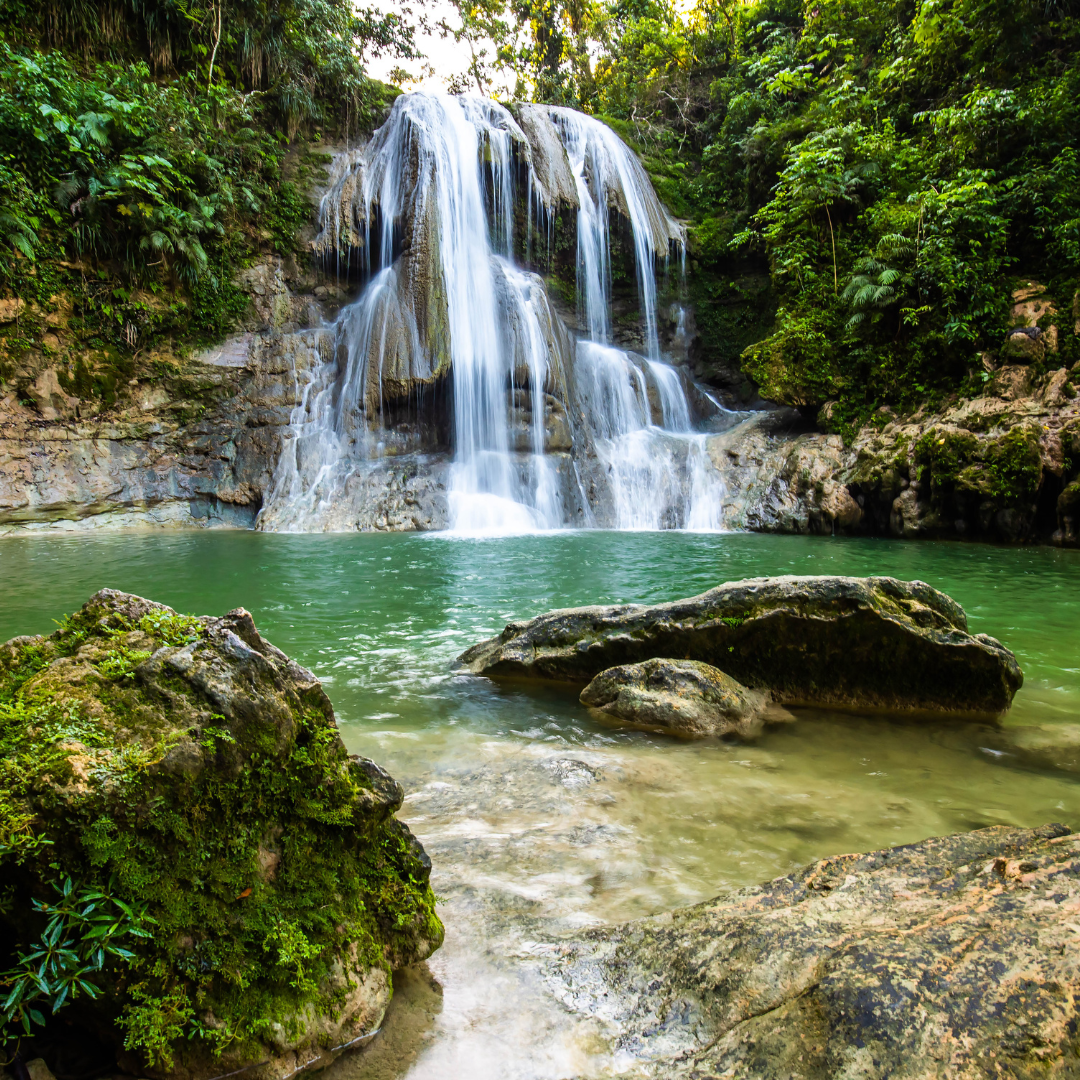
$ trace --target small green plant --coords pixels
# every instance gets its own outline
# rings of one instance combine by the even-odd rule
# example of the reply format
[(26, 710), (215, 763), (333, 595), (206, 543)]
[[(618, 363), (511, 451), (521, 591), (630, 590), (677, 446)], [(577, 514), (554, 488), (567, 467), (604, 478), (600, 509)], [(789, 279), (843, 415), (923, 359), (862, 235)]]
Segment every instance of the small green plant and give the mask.
[(44, 1026), (46, 1010), (54, 1014), (70, 1001), (84, 994), (93, 999), (101, 993), (93, 978), (112, 960), (130, 963), (135, 955), (118, 942), (127, 937), (150, 937), (149, 924), (153, 922), (142, 908), (131, 907), (105, 890), (82, 887), (69, 877), (53, 886), (60, 898), (51, 903), (33, 899), (33, 909), (49, 917), (41, 939), (26, 951), (19, 949), (15, 966), (0, 975), (0, 986), (5, 994), (0, 1009), (3, 1026), (0, 1039), (5, 1046), (33, 1033), (34, 1026)]
[(196, 642), (205, 635), (205, 629), (199, 618), (159, 609), (146, 614), (139, 621), (138, 628), (173, 647), (179, 647)]
[(138, 665), (151, 656), (151, 652), (144, 650), (131, 650), (124, 648), (118, 648), (109, 651), (103, 660), (97, 663), (98, 669), (106, 676), (113, 679), (128, 678), (134, 678), (134, 670)]
[(127, 1050), (143, 1050), (150, 1065), (165, 1069), (173, 1068), (173, 1043), (183, 1036), (194, 1017), (194, 1011), (184, 986), (174, 986), (167, 993), (155, 995), (145, 983), (136, 983), (128, 989), (134, 1003), (126, 1005), (119, 1022), (126, 1032), (124, 1045)]
[[(225, 743), (236, 744), (236, 739), (228, 728), (217, 726), (207, 726), (202, 729), (201, 747), (216, 751), (218, 741)], [(218, 721), (224, 721), (225, 717), (214, 713), (211, 718)]]
[(306, 967), (308, 962), (319, 957), (324, 951), (323, 947), (311, 942), (297, 923), (281, 918), (264, 940), (263, 947), (269, 953), (276, 953), (276, 964), (288, 972), (288, 984), (303, 994), (314, 994), (318, 988)]

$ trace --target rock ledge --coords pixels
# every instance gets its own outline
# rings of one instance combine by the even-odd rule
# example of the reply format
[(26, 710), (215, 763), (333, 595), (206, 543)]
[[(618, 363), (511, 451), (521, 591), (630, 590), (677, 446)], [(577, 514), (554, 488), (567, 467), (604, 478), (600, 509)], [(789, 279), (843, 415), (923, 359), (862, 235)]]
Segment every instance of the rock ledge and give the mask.
[(545, 966), (549, 984), (566, 1006), (615, 1028), (619, 1050), (642, 1062), (627, 1080), (737, 1077), (749, 1080), (825, 1080), (831, 1078), (941, 1077), (955, 1078), (1076, 1076), (1080, 1067), (1076, 927), (1080, 912), (1080, 838), (1058, 824), (1030, 830), (995, 827), (892, 849), (828, 858), (785, 877), (690, 908), (621, 926), (595, 929), (553, 947)]
[(784, 577), (747, 579), (722, 585), (697, 597), (656, 605), (597, 606), (553, 611), (528, 621), (509, 624), (501, 634), (466, 651), (457, 663), (475, 674), (588, 682), (604, 669), (659, 657), (682, 658), (710, 663), (749, 688), (769, 691), (777, 702), (892, 711), (999, 715), (1007, 709), (1024, 678), (1013, 654), (993, 638), (968, 633), (965, 612), (953, 599), (920, 581), (905, 582), (889, 577)]

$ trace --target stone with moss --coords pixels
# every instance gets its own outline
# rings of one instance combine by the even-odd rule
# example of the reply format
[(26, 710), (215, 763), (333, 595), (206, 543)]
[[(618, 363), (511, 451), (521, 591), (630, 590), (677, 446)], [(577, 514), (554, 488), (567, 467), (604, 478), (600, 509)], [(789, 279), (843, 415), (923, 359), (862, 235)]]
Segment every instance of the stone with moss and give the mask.
[(608, 720), (633, 728), (689, 739), (731, 734), (746, 737), (758, 734), (762, 725), (761, 718), (768, 702), (767, 695), (746, 688), (716, 667), (699, 661), (656, 658), (641, 663), (617, 666), (601, 672), (581, 691), (580, 700)]
[(925, 583), (884, 577), (785, 577), (751, 579), (727, 584), (695, 597), (653, 606), (636, 605), (598, 606), (553, 611), (528, 621), (509, 624), (499, 636), (472, 647), (459, 658), (459, 664), (473, 673), (499, 677), (527, 677), (587, 682), (607, 668), (664, 656), (710, 663), (751, 689), (768, 691), (779, 704), (824, 705), (888, 711), (998, 715), (1006, 711), (1024, 678), (1013, 654), (991, 636), (968, 634), (966, 614), (957, 602)]
[(49, 637), (18, 637), (0, 647), (0, 875), (5, 884), (0, 923), (15, 955), (29, 953), (48, 919), (61, 910), (64, 882), (76, 896), (97, 892), (141, 930), (128, 935), (123, 952), (94, 975), (64, 1011), (66, 1035), (53, 1022), (34, 1032), (37, 1043), (89, 1031), (114, 1043), (119, 1064), (136, 1075), (197, 1080), (248, 1068), (247, 1077), (277, 1077), (330, 1061), (342, 1047), (377, 1029), (391, 995), (391, 971), (425, 958), (443, 941), (429, 880), (430, 860), (396, 814), (403, 796), (401, 787), (375, 763), (348, 755), (338, 732), (332, 707), (317, 678), (261, 637), (248, 613), (240, 608), (220, 618), (191, 618), (136, 596), (103, 589)]

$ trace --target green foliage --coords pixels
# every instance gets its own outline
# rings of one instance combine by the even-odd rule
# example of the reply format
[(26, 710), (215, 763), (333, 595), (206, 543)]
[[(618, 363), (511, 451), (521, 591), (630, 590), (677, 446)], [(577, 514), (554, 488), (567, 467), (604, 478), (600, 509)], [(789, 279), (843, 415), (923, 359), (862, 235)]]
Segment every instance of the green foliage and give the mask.
[(273, 199), (271, 184), (280, 164), (282, 145), (272, 133), (254, 128), (255, 116), (239, 94), (201, 95), (189, 84), (158, 86), (145, 63), (96, 65), (86, 75), (60, 53), (15, 52), (9, 44), (0, 43), (0, 156), (19, 161), (27, 187), (51, 195), (44, 209), (54, 243), (76, 255), (121, 262), (129, 279), (175, 277), (190, 283), (214, 272), (209, 253), (219, 245), (227, 221), (259, 215)]
[[(1080, 14), (1075, 5), (1031, 0), (699, 0), (689, 7), (660, 0), (610, 0), (584, 20), (594, 61), (586, 94), (568, 43), (569, 5), (553, 9), (563, 41), (554, 59), (558, 72), (532, 82), (537, 98), (570, 102), (612, 120), (639, 150), (662, 196), (691, 225), (691, 283), (707, 360), (737, 363), (760, 382), (764, 395), (811, 409), (831, 400), (843, 427), (866, 419), (883, 404), (906, 406), (967, 389), (980, 352), (999, 350), (1009, 323), (1010, 295), (1018, 278), (1042, 281), (1060, 312), (1070, 310), (1080, 262)], [(774, 322), (752, 342), (741, 341), (732, 324), (753, 325), (761, 296), (746, 297), (744, 314), (716, 318), (713, 303), (729, 304), (729, 283), (768, 273)]]
[(0, 0), (0, 31), (11, 40), (36, 43), (41, 47), (119, 63), (145, 62), (154, 76), (173, 80), (184, 76), (205, 89), (209, 101), (217, 91), (233, 90), (260, 97), (273, 123), (293, 135), (304, 122), (343, 128), (360, 121), (372, 102), (371, 86), (363, 71), (363, 55), (395, 54), (409, 58), (416, 55), (409, 9), (384, 15), (373, 8), (358, 8), (346, 0), (51, 0), (44, 3)]
[[(246, 312), (249, 297), (233, 283), (237, 272), (270, 249), (285, 257), (298, 253), (297, 231), (312, 213), (304, 192), (313, 174), (294, 145), (299, 130), (321, 139), (321, 127), (350, 135), (371, 125), (396, 91), (364, 76), (363, 57), (388, 52), (414, 56), (408, 12), (381, 15), (340, 0), (76, 0), (71, 3), (0, 0), (0, 290), (53, 312), (57, 298), (67, 306), (64, 343), (78, 342), (58, 370), (65, 391), (111, 405), (133, 374), (135, 357), (152, 349), (198, 346), (221, 340)], [(0, 332), (0, 379), (29, 350), (47, 351), (41, 320)]]
[(201, 621), (194, 617), (161, 609), (156, 609), (141, 617), (136, 628), (160, 639), (164, 644), (175, 647), (180, 647), (199, 641), (205, 634), (205, 629)]
[(174, 1063), (173, 1044), (184, 1036), (192, 1024), (195, 1014), (186, 990), (183, 986), (176, 986), (166, 993), (158, 995), (149, 990), (146, 983), (135, 983), (128, 990), (132, 1001), (124, 1006), (120, 1024), (125, 1032), (124, 1047), (129, 1050), (141, 1050), (152, 1067), (172, 1070)]
[(49, 918), (39, 940), (26, 952), (18, 951), (14, 968), (0, 974), (0, 1021), (0, 1043), (11, 1044), (45, 1022), (44, 1008), (53, 1014), (82, 994), (94, 999), (102, 992), (95, 979), (110, 962), (118, 960), (126, 964), (136, 959), (133, 952), (119, 943), (122, 938), (149, 938), (151, 921), (142, 905), (130, 906), (106, 890), (78, 885), (69, 877), (53, 886), (60, 898), (49, 903), (33, 899), (33, 910)]

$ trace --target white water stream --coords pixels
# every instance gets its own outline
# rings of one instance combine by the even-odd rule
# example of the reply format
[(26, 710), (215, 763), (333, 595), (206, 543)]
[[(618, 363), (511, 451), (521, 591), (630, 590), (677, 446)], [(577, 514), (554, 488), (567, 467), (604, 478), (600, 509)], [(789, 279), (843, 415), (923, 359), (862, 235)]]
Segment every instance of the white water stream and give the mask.
[[(657, 269), (685, 247), (682, 229), (663, 209), (638, 159), (607, 125), (570, 109), (527, 106), (529, 137), (508, 109), (482, 98), (423, 92), (398, 97), (389, 118), (366, 147), (338, 157), (330, 190), (323, 199), (318, 247), (342, 266), (359, 264), (370, 279), (358, 298), (329, 327), (307, 332), (309, 364), (296, 368), (296, 404), (260, 529), (306, 531), (341, 528), (340, 505), (354, 494), (356, 478), (375, 461), (421, 450), (433, 430), (422, 409), (449, 393), (450, 463), (445, 482), (448, 527), (460, 533), (501, 534), (556, 529), (576, 522), (628, 529), (719, 529), (724, 485), (695, 426), (688, 375), (665, 361), (659, 344)], [(569, 198), (576, 198), (578, 307), (585, 336), (575, 341), (553, 307), (542, 278), (514, 264), (517, 188), (526, 177), (525, 218), (551, 220)], [(645, 357), (613, 346), (611, 207), (630, 225)], [(402, 424), (399, 413), (411, 407), (419, 418)], [(564, 176), (562, 193), (552, 192), (553, 177)]]

